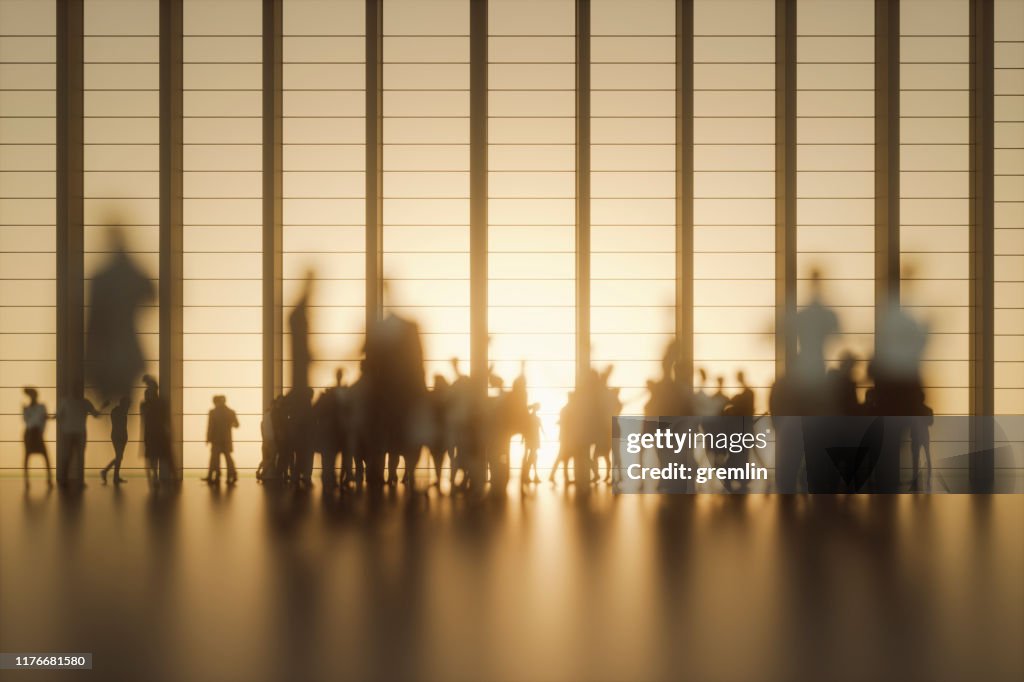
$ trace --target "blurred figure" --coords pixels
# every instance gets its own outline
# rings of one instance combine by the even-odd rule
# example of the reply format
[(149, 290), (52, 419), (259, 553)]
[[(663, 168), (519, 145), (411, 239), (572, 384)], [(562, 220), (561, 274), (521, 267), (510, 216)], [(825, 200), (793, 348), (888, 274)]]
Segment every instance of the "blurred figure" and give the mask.
[[(724, 377), (719, 375), (716, 379), (716, 391), (707, 397), (705, 408), (707, 413), (700, 421), (702, 430), (706, 433), (728, 432), (731, 424), (731, 420), (723, 418), (730, 401), (724, 390)], [(719, 466), (723, 457), (728, 457), (728, 450), (722, 450), (713, 446), (705, 447), (706, 454), (709, 466)]]
[(698, 373), (699, 381), (694, 391), (693, 404), (694, 414), (701, 417), (706, 416), (711, 416), (714, 409), (711, 403), (711, 395), (706, 391), (707, 377), (707, 371), (703, 368), (699, 368)]
[(283, 400), (286, 439), (283, 451), (287, 468), (290, 473), (289, 479), (292, 484), (304, 488), (310, 488), (312, 484), (313, 454), (315, 431), (315, 422), (312, 403), (313, 389), (308, 386), (292, 388)]
[(278, 454), (277, 439), (274, 426), (274, 414), (279, 398), (275, 398), (271, 406), (263, 413), (260, 424), (261, 440), (261, 460), (256, 471), (256, 478), (258, 482), (276, 479), (277, 467), (276, 462)]
[(309, 387), (309, 374), (312, 358), (309, 343), (310, 328), (308, 317), (309, 300), (312, 294), (313, 272), (307, 271), (303, 290), (288, 319), (292, 346), (292, 389)]
[(600, 459), (605, 461), (606, 473), (604, 478), (605, 482), (611, 482), (613, 466), (611, 457), (613, 438), (613, 425), (615, 418), (621, 414), (623, 404), (620, 398), (620, 388), (609, 386), (609, 380), (614, 366), (610, 365), (599, 375), (600, 380), (597, 386), (597, 393), (595, 397), (597, 410), (592, 426), (594, 433), (594, 448), (592, 462), (594, 479), (600, 480)]
[(798, 343), (792, 368), (777, 377), (770, 394), (769, 405), (776, 429), (776, 487), (779, 493), (792, 493), (798, 490), (801, 465), (805, 467), (808, 492), (836, 492), (839, 481), (838, 471), (826, 451), (831, 436), (823, 422), (814, 418), (829, 413), (831, 400), (821, 398), (827, 393), (825, 355), (825, 347), (830, 337), (839, 331), (838, 318), (834, 311), (825, 305), (822, 294), (821, 275), (817, 269), (811, 273), (811, 299), (807, 306), (797, 312), (791, 323)]
[(924, 416), (924, 393), (920, 373), (920, 365), (927, 339), (927, 329), (903, 310), (896, 295), (891, 295), (886, 311), (876, 331), (875, 355), (868, 368), (875, 384), (874, 402), (877, 414), (886, 418), (877, 462), (873, 468), (869, 483), (871, 492), (897, 492), (899, 485), (899, 462), (901, 445), (912, 428), (915, 419)]
[(856, 383), (853, 377), (853, 373), (858, 360), (854, 354), (849, 351), (845, 351), (841, 354), (838, 367), (828, 370), (826, 377), (828, 388), (828, 399), (831, 404), (832, 412), (837, 415), (854, 416), (862, 413), (862, 407), (858, 399)]
[[(732, 433), (748, 434), (752, 432), (755, 412), (755, 394), (748, 385), (743, 371), (738, 371), (736, 377), (741, 390), (730, 398), (723, 410), (723, 425), (727, 426), (727, 431), (732, 439)], [(749, 462), (750, 448), (742, 448), (736, 453), (733, 448), (729, 448), (725, 455), (724, 466), (742, 468)], [(723, 485), (728, 492), (734, 492), (737, 487), (744, 492), (749, 486), (749, 480), (743, 479), (738, 481), (726, 479), (722, 481)]]
[(347, 487), (352, 486), (361, 487), (365, 481), (365, 472), (368, 453), (376, 450), (377, 435), (369, 432), (366, 426), (369, 420), (367, 402), (368, 384), (365, 374), (365, 357), (360, 363), (360, 377), (347, 388), (341, 408), (341, 413), (345, 426), (345, 442), (343, 446), (343, 465), (345, 469), (343, 477)]
[[(696, 396), (684, 388), (683, 380), (679, 375), (682, 357), (678, 341), (672, 341), (667, 346), (661, 362), (661, 377), (657, 380), (648, 380), (647, 385), (650, 396), (644, 407), (644, 430), (649, 433), (661, 428), (668, 428), (675, 432), (684, 432), (699, 427), (699, 420), (692, 417)], [(671, 464), (694, 465), (693, 449), (689, 446), (677, 453), (671, 446), (656, 449), (659, 465), (663, 467)], [(658, 490), (665, 492), (683, 492), (692, 491), (692, 481), (674, 481), (661, 479), (658, 483)], [(702, 387), (706, 378), (706, 374), (702, 369), (700, 373)], [(712, 409), (705, 404), (704, 411)]]
[(738, 371), (736, 377), (741, 390), (738, 393), (728, 400), (727, 406), (723, 409), (723, 413), (734, 416), (754, 417), (755, 411), (755, 397), (754, 393), (748, 385), (743, 371)]
[[(343, 384), (344, 370), (338, 367), (335, 372), (335, 385), (322, 392), (313, 407), (319, 440), (317, 448), (321, 454), (322, 472), (322, 482), (325, 491), (334, 490), (344, 478), (345, 473), (344, 460), (344, 431), (345, 427), (343, 409), (346, 388)], [(340, 479), (337, 470), (339, 453), (343, 459)]]
[(45, 442), (45, 428), (49, 415), (45, 405), (38, 401), (38, 391), (32, 387), (25, 387), (23, 391), (30, 401), (28, 405), (23, 406), (22, 415), (25, 428), (23, 437), (24, 451), (23, 469), (25, 486), (29, 488), (29, 457), (34, 454), (43, 455), (47, 474), (47, 485), (52, 488), (53, 482), (50, 462)]
[[(71, 470), (84, 473), (84, 460), (87, 441), (86, 421), (89, 416), (96, 417), (101, 415), (91, 402), (82, 395), (81, 384), (77, 384), (75, 393), (60, 400), (57, 414), (58, 432), (62, 444), (63, 456), (58, 456), (57, 471), (57, 483), (64, 486), (72, 478), (69, 474)], [(84, 484), (81, 476), (74, 476), (79, 483)]]
[(238, 428), (239, 424), (236, 413), (226, 405), (226, 396), (216, 394), (213, 398), (214, 408), (208, 412), (208, 426), (206, 440), (210, 447), (210, 458), (207, 476), (201, 480), (214, 484), (219, 483), (220, 475), (220, 459), (223, 454), (227, 465), (227, 485), (234, 485), (237, 481), (237, 473), (232, 455), (233, 449), (233, 429)]
[(811, 274), (811, 301), (795, 315), (795, 332), (798, 346), (794, 369), (795, 378), (805, 386), (820, 386), (825, 377), (825, 346), (829, 338), (839, 331), (838, 317), (835, 312), (824, 304), (822, 295), (821, 272), (815, 269)]
[(129, 395), (124, 395), (110, 413), (111, 428), (110, 437), (114, 452), (114, 458), (101, 470), (100, 475), (104, 485), (107, 481), (107, 475), (112, 467), (114, 471), (114, 484), (120, 484), (127, 481), (120, 476), (120, 470), (126, 445), (128, 440), (127, 421), (131, 400)]
[(529, 483), (536, 483), (541, 481), (537, 468), (537, 462), (541, 438), (543, 431), (542, 423), (538, 413), (540, 404), (534, 403), (528, 406), (529, 419), (523, 435), (524, 454), (522, 458), (520, 479), (522, 488)]
[(309, 346), (309, 333), (308, 308), (313, 279), (312, 273), (308, 271), (303, 291), (289, 318), (289, 326), (292, 345), (292, 388), (285, 397), (285, 406), (287, 422), (287, 441), (286, 456), (290, 464), (292, 483), (302, 487), (312, 487), (312, 477), (315, 422), (312, 403), (313, 393), (309, 380), (309, 372), (312, 358)]
[[(579, 461), (577, 451), (584, 449), (582, 431), (580, 421), (579, 395), (577, 391), (570, 391), (567, 395), (567, 400), (560, 412), (559, 422), (559, 449), (549, 476), (549, 482), (553, 483), (559, 466), (563, 466), (563, 483), (567, 486), (575, 482), (569, 478), (569, 463)], [(589, 481), (590, 471), (588, 466), (585, 470), (577, 470), (575, 473), (578, 478), (583, 472)]]
[[(418, 324), (390, 314), (368, 329), (366, 338), (364, 374), (362, 378), (366, 380), (366, 421), (363, 427), (372, 437), (372, 451), (367, 452), (368, 482), (376, 487), (384, 483), (384, 467), (385, 455), (392, 460), (396, 471), (399, 457), (405, 457), (407, 473), (414, 469), (422, 445), (430, 440), (430, 409), (424, 373), (423, 351)], [(397, 478), (389, 478), (388, 485), (397, 485)]]
[(154, 298), (154, 288), (150, 279), (138, 268), (125, 251), (122, 228), (112, 227), (109, 233), (111, 257), (92, 279), (88, 304), (89, 316), (86, 334), (86, 377), (105, 402), (129, 394), (146, 366), (136, 329), (136, 319), (139, 308)]
[[(461, 373), (458, 358), (451, 358), (451, 365), (456, 377), (448, 389), (446, 424), (450, 435), (451, 447), (450, 457), (451, 461), (450, 481), (453, 490), (470, 488), (472, 478), (475, 474), (478, 484), (482, 486), (483, 468), (480, 461), (483, 457), (482, 413), (482, 404), (477, 387), (468, 375)], [(457, 475), (461, 472), (462, 476), (457, 483)]]
[(434, 377), (433, 387), (430, 393), (430, 406), (433, 429), (433, 437), (427, 449), (433, 462), (436, 484), (439, 488), (442, 476), (444, 457), (451, 452), (450, 432), (447, 421), (450, 397), (450, 385), (445, 377), (437, 373)]
[(529, 417), (528, 389), (525, 374), (525, 366), (521, 366), (520, 373), (513, 382), (510, 390), (504, 392), (502, 379), (491, 372), (491, 385), (498, 390), (497, 396), (487, 399), (487, 419), (486, 428), (488, 435), (486, 442), (488, 468), (492, 494), (500, 494), (504, 492), (510, 475), (510, 452), (512, 439), (518, 434), (523, 434), (528, 427)]
[(919, 473), (920, 461), (923, 453), (926, 467), (925, 484), (926, 489), (930, 490), (932, 467), (930, 447), (930, 428), (934, 423), (934, 410), (924, 402), (924, 391), (920, 395), (920, 400), (917, 413), (912, 419), (910, 428), (911, 452), (913, 475), (911, 488), (916, 491), (919, 486)]
[(716, 417), (723, 415), (726, 407), (730, 403), (730, 399), (726, 394), (724, 388), (724, 376), (719, 375), (716, 379), (716, 391), (709, 396), (707, 406), (709, 416)]
[(160, 394), (158, 382), (151, 376), (147, 375), (142, 378), (145, 385), (144, 397), (140, 405), (140, 418), (142, 429), (143, 450), (146, 464), (147, 478), (151, 487), (155, 489), (163, 483), (177, 484), (177, 474), (173, 460), (173, 455), (170, 426), (170, 407)]

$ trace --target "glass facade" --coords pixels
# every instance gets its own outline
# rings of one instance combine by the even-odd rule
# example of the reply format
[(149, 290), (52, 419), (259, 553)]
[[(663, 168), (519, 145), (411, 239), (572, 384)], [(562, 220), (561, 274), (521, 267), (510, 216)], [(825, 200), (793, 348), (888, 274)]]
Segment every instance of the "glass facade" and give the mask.
[[(56, 100), (56, 9), (54, 1), (5, 1), (0, 4), (0, 467), (21, 467), (23, 386), (30, 385), (38, 388), (40, 401), (52, 412), (56, 410)], [(55, 429), (47, 429), (47, 447), (53, 460)]]
[[(541, 464), (550, 462), (557, 446), (559, 411), (576, 380), (577, 97), (590, 97), (590, 354), (595, 369), (614, 366), (610, 384), (621, 387), (625, 414), (641, 413), (664, 349), (675, 335), (677, 252), (676, 161), (677, 145), (693, 145), (692, 272), (694, 365), (732, 391), (742, 370), (763, 414), (776, 370), (776, 186), (776, 4), (770, 0), (693, 0), (693, 138), (676, 140), (676, 1), (592, 0), (589, 36), (577, 36), (575, 0), (489, 0), (488, 33), (488, 355), (507, 386), (523, 366), (545, 427)], [(263, 4), (258, 0), (187, 0), (184, 4), (183, 287), (183, 455), (186, 468), (204, 468), (206, 416), (213, 394), (224, 394), (242, 422), (236, 437), (239, 466), (257, 465), (263, 404), (264, 154)], [(428, 384), (436, 373), (452, 379), (451, 357), (468, 373), (470, 342), (470, 0), (383, 0), (383, 308), (417, 320), (423, 333)], [(311, 273), (312, 385), (332, 385), (337, 367), (356, 378), (366, 319), (366, 1), (290, 0), (283, 4), (282, 265), (284, 388), (291, 378), (287, 317)], [(900, 5), (900, 276), (904, 308), (931, 330), (923, 368), (929, 403), (938, 414), (967, 414), (970, 408), (971, 146), (970, 0), (903, 0)], [(844, 350), (871, 357), (875, 322), (875, 3), (870, 0), (820, 0), (796, 3), (796, 300), (807, 303), (811, 271), (821, 270), (824, 299), (838, 312), (840, 331), (826, 351), (830, 363)], [(21, 387), (34, 384), (51, 411), (56, 410), (57, 8), (51, 0), (0, 0), (0, 468), (21, 468)], [(159, 1), (86, 0), (84, 18), (84, 254), (86, 283), (109, 251), (105, 225), (123, 224), (129, 250), (155, 284), (159, 279), (160, 140)], [(996, 0), (994, 58), (994, 395), (997, 414), (1024, 414), (1024, 8), (1015, 0)], [(149, 373), (159, 370), (157, 300), (138, 319)], [(91, 421), (89, 468), (109, 459), (107, 420)], [(590, 40), (590, 92), (578, 91), (576, 53), (579, 39)], [(126, 464), (139, 465), (130, 444)]]

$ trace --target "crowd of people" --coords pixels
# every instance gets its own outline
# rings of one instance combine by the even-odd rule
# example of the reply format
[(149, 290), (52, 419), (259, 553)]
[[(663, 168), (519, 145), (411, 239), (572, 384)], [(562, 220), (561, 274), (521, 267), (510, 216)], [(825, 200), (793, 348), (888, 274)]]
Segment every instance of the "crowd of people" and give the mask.
[[(441, 486), (447, 461), (448, 483), (453, 491), (504, 490), (510, 478), (511, 443), (522, 438), (521, 486), (539, 482), (538, 455), (542, 440), (540, 406), (530, 401), (524, 367), (509, 387), (491, 370), (485, 378), (463, 374), (457, 358), (451, 360), (452, 376), (436, 375), (428, 388), (419, 328), (415, 323), (392, 314), (368, 328), (358, 377), (349, 384), (339, 368), (334, 385), (317, 394), (310, 384), (309, 303), (313, 275), (288, 319), (292, 352), (290, 389), (274, 399), (261, 420), (262, 454), (256, 477), (264, 483), (312, 487), (315, 458), (319, 455), (324, 490), (399, 485), (399, 469), (404, 464), (403, 482), (410, 483), (423, 452), (432, 461), (433, 485)], [(854, 375), (857, 359), (847, 352), (833, 369), (826, 368), (825, 346), (838, 329), (837, 315), (822, 302), (818, 276), (814, 275), (812, 300), (790, 321), (797, 343), (797, 355), (771, 388), (768, 410), (777, 426), (776, 490), (794, 492), (802, 475), (810, 492), (866, 489), (893, 491), (898, 481), (899, 451), (904, 435), (910, 434), (916, 483), (920, 451), (930, 463), (928, 436), (931, 410), (925, 404), (919, 370), (926, 330), (894, 304), (876, 329), (876, 354), (868, 364), (869, 387), (862, 402)], [(120, 249), (93, 281), (86, 377), (103, 404), (98, 410), (84, 394), (81, 382), (59, 400), (56, 415), (50, 415), (33, 387), (24, 388), (29, 402), (23, 406), (26, 486), (30, 456), (44, 457), (49, 485), (53, 483), (44, 434), (48, 418), (57, 419), (59, 448), (66, 454), (58, 462), (57, 481), (68, 481), (70, 467), (84, 468), (87, 419), (99, 417), (109, 404), (113, 458), (99, 473), (105, 483), (112, 469), (114, 485), (120, 485), (132, 388), (144, 365), (135, 327), (136, 309), (152, 295), (151, 284)], [(558, 449), (548, 480), (561, 468), (564, 482), (582, 486), (601, 479), (611, 480), (618, 464), (613, 427), (624, 406), (618, 388), (610, 385), (612, 366), (587, 371), (560, 411)], [(726, 396), (724, 376), (709, 390), (707, 372), (700, 370), (696, 389), (681, 368), (690, 366), (674, 342), (663, 355), (660, 378), (648, 380), (644, 415), (652, 426), (665, 417), (687, 417), (689, 426), (751, 429), (755, 415), (755, 397), (742, 371), (737, 374), (738, 392)], [(147, 375), (139, 413), (147, 478), (155, 488), (178, 481), (173, 447), (170, 405), (153, 377)], [(208, 417), (209, 467), (204, 481), (219, 485), (221, 457), (226, 460), (228, 486), (237, 482), (232, 433), (240, 422), (223, 395), (216, 395)], [(904, 419), (887, 433), (870, 435), (871, 424), (819, 420), (839, 416), (847, 418), (896, 415)], [(743, 466), (749, 453), (705, 452), (712, 466)], [(837, 431), (847, 443), (869, 443), (867, 448), (851, 448), (854, 459), (834, 457)]]

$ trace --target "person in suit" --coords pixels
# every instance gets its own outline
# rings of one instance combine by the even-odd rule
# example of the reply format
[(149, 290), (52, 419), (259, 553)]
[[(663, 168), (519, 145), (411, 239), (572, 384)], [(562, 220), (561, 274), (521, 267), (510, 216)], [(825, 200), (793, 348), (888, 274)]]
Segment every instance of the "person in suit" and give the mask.
[(110, 412), (111, 426), (111, 442), (114, 449), (115, 456), (101, 471), (100, 476), (105, 484), (109, 470), (113, 467), (114, 473), (113, 483), (118, 484), (126, 482), (120, 475), (120, 470), (125, 448), (128, 440), (127, 425), (127, 417), (131, 402), (130, 396), (125, 395)]
[(227, 485), (234, 485), (237, 480), (237, 473), (232, 456), (233, 446), (232, 429), (238, 428), (239, 424), (235, 411), (226, 406), (226, 396), (218, 395), (213, 398), (214, 408), (209, 411), (206, 442), (210, 445), (211, 452), (207, 478), (201, 479), (211, 484), (220, 482), (220, 460), (221, 454), (225, 457), (227, 465)]

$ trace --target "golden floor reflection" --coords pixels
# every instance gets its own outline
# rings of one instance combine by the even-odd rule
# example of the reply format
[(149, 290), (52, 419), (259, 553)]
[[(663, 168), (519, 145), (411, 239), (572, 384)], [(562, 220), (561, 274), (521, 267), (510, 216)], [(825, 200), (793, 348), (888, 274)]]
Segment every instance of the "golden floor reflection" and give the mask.
[[(8, 652), (93, 652), (93, 672), (46, 673), (48, 679), (246, 680), (423, 679), (465, 680), (850, 679), (1020, 680), (1024, 672), (1024, 496), (783, 497), (779, 496), (612, 496), (604, 486), (586, 498), (546, 485), (499, 502), (393, 492), (323, 501), (319, 495), (269, 490), (245, 479), (236, 489), (213, 491), (189, 478), (178, 495), (152, 498), (140, 479), (115, 490), (93, 482), (82, 495), (48, 493), (40, 480), (26, 493), (19, 478), (0, 478), (0, 650)], [(5, 679), (42, 679), (38, 673), (4, 673)]]

